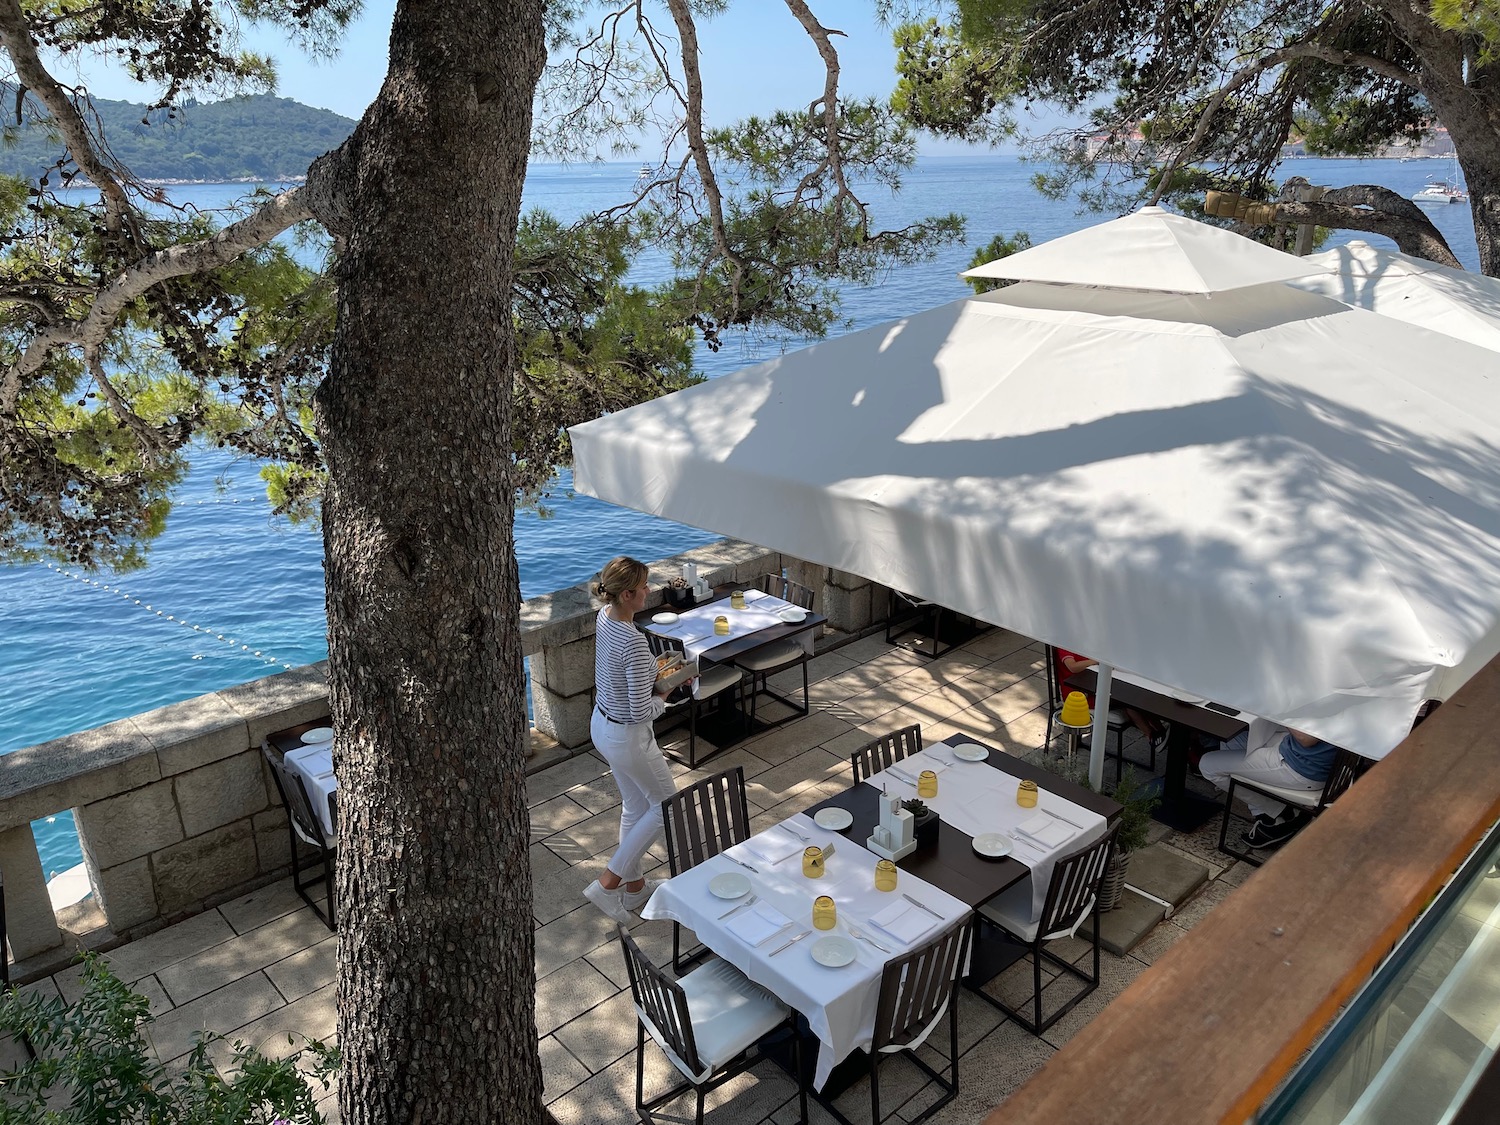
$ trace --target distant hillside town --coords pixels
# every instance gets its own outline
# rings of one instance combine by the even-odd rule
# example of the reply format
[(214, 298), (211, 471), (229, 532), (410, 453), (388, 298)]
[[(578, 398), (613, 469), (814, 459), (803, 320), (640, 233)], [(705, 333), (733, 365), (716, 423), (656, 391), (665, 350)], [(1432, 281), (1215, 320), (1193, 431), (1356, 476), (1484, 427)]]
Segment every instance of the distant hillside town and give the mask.
[[(1454, 146), (1446, 128), (1435, 124), (1420, 141), (1414, 143), (1403, 140), (1377, 149), (1369, 155), (1378, 158), (1403, 159), (1447, 158), (1454, 154)], [(1128, 159), (1138, 154), (1145, 143), (1145, 136), (1138, 128), (1127, 134), (1096, 134), (1080, 141), (1089, 159)], [(1307, 152), (1301, 137), (1295, 137), (1282, 147), (1283, 159), (1311, 157), (1316, 158), (1319, 154)]]

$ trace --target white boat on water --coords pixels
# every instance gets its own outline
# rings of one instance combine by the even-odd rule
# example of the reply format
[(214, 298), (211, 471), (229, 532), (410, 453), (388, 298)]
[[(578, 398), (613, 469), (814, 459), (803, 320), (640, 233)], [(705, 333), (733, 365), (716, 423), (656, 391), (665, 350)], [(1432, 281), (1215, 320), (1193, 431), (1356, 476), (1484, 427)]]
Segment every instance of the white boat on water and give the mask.
[(640, 167), (638, 174), (638, 180), (644, 180), (649, 179), (655, 174), (655, 170), (652, 165), (643, 163)]
[(1455, 152), (1453, 156), (1454, 169), (1452, 179), (1432, 179), (1419, 191), (1413, 194), (1412, 199), (1420, 203), (1463, 203), (1468, 201), (1467, 192), (1458, 186), (1458, 164)]

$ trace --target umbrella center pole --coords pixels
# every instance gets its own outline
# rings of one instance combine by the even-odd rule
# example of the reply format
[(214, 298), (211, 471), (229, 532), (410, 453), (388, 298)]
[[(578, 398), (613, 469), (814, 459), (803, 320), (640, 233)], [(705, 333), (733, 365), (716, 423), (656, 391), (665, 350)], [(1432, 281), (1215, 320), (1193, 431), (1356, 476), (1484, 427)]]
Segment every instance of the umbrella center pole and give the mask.
[(1096, 668), (1097, 679), (1089, 762), (1089, 785), (1096, 792), (1101, 792), (1108, 730), (1111, 688), (1114, 668), (1102, 661)]

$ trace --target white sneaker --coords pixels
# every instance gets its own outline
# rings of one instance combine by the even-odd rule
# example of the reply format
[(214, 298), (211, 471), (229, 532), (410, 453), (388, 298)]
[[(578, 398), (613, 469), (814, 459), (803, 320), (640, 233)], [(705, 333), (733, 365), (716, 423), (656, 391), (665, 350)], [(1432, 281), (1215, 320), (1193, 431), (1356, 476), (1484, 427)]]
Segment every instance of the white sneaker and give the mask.
[(584, 889), (583, 896), (608, 916), (627, 926), (634, 924), (638, 920), (631, 915), (624, 902), (625, 894), (622, 887), (611, 890), (604, 888), (596, 879)]
[(641, 890), (636, 892), (625, 891), (622, 896), (623, 905), (629, 910), (636, 913), (645, 905), (662, 881), (647, 879)]

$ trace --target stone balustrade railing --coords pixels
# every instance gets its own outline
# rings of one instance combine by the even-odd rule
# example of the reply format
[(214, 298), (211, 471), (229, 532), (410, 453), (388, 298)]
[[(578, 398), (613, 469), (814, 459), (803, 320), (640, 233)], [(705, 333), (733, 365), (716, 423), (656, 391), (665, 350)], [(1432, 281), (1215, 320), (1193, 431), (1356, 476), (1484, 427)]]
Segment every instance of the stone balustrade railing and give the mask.
[[(129, 940), (285, 875), (291, 860), (284, 812), (259, 747), (268, 733), (327, 714), (326, 664), (318, 663), (202, 696), (0, 756), (0, 857), (9, 943), (20, 979), (50, 970), (72, 954), (51, 903), (30, 822), (66, 810), (73, 810), (90, 883), (111, 939)], [(527, 600), (521, 610), (523, 653), (527, 659), (535, 727), (570, 752), (588, 745), (592, 700), (596, 603), (580, 585)], [(857, 635), (885, 617), (886, 592), (872, 582), (732, 540), (722, 540), (652, 565), (653, 594), (689, 560), (709, 582), (747, 581), (763, 572), (780, 570), (818, 592), (817, 608), (828, 618), (832, 637)]]

